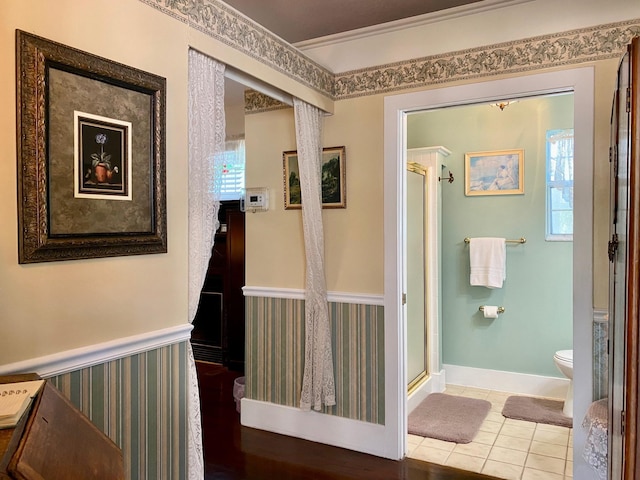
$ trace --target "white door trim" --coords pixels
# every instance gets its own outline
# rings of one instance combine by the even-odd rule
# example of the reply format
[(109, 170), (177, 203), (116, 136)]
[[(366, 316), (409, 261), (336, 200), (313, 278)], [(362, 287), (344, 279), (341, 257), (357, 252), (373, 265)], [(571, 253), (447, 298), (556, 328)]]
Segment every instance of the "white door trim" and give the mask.
[[(592, 216), (593, 194), (592, 180), (593, 174), (594, 77), (593, 67), (552, 72), (389, 96), (384, 98), (384, 188), (385, 346), (385, 381), (387, 444), (386, 450), (396, 454), (391, 458), (402, 458), (406, 451), (406, 407), (407, 398), (404, 360), (405, 348), (404, 310), (401, 301), (403, 273), (402, 269), (404, 228), (404, 181), (406, 158), (406, 113), (448, 106), (496, 101), (500, 99), (523, 97), (566, 91), (574, 91), (575, 172), (574, 247), (574, 277), (574, 379), (576, 386), (574, 402), (574, 421), (579, 425), (591, 401), (592, 382), (591, 331), (593, 267), (592, 250), (593, 220)], [(581, 428), (575, 428), (574, 436), (574, 472), (588, 467), (580, 455), (586, 437)]]

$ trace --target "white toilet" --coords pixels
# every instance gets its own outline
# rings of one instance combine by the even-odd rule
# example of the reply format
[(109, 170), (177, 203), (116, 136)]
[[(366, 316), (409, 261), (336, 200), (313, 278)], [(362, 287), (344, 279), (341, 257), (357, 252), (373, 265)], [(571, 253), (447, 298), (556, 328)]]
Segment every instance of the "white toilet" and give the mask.
[(566, 396), (563, 409), (563, 414), (568, 417), (573, 418), (573, 350), (559, 350), (554, 355), (554, 361), (557, 367), (570, 381), (569, 387)]

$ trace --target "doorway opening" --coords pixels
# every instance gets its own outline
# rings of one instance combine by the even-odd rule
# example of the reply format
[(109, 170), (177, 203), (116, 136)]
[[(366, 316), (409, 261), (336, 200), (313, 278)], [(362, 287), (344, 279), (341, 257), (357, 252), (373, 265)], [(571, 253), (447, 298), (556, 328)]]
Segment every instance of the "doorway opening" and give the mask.
[[(469, 104), (488, 103), (506, 98), (520, 98), (572, 91), (575, 97), (574, 107), (575, 155), (576, 160), (575, 177), (574, 243), (573, 258), (580, 261), (573, 261), (573, 304), (574, 380), (577, 386), (574, 403), (574, 418), (581, 419), (590, 403), (592, 385), (591, 324), (577, 319), (592, 318), (592, 226), (593, 106), (593, 68), (583, 68), (559, 72), (555, 72), (392, 96), (385, 98), (385, 339), (391, 353), (397, 348), (397, 355), (389, 354), (385, 361), (386, 392), (387, 396), (386, 419), (396, 419), (396, 435), (393, 439), (398, 458), (403, 458), (407, 449), (407, 417), (406, 328), (403, 320), (407, 313), (402, 301), (404, 290), (404, 208), (404, 191), (407, 155), (407, 115), (419, 111)], [(574, 434), (575, 451), (579, 451), (584, 443), (584, 434), (577, 428)], [(441, 364), (431, 366), (431, 372), (441, 371)], [(580, 468), (578, 455), (575, 468)]]
[[(514, 394), (565, 400), (571, 383), (554, 364), (555, 352), (572, 349), (572, 210), (573, 202), (572, 172), (573, 93), (564, 93), (522, 98), (502, 109), (487, 103), (470, 104), (413, 112), (407, 115), (406, 245), (407, 339), (407, 375), (410, 382), (415, 377), (416, 365), (423, 359), (418, 342), (416, 305), (434, 302), (440, 306), (427, 321), (430, 335), (440, 339), (441, 362), (440, 383), (433, 382), (427, 393), (409, 389), (407, 408), (408, 416), (430, 392), (438, 392), (490, 401), (492, 412), (474, 440), (482, 445), (482, 454), (498, 456), (511, 446), (506, 441), (511, 430), (500, 431), (505, 422), (501, 414), (507, 398)], [(444, 267), (424, 265), (426, 269), (435, 268), (433, 294), (426, 289), (415, 271), (420, 264), (417, 258), (421, 250), (416, 234), (424, 208), (422, 199), (415, 194), (414, 157), (430, 150), (444, 151), (445, 146), (449, 155), (434, 165), (442, 180), (434, 185), (436, 202), (431, 208), (440, 220), (432, 230), (424, 229), (425, 245), (438, 245), (435, 257)], [(487, 288), (469, 280), (471, 248), (469, 237), (502, 237), (507, 239), (505, 250), (506, 278), (500, 288)], [(468, 459), (468, 467), (494, 468), (491, 463), (447, 451), (452, 445), (427, 442), (419, 434), (409, 437), (409, 456), (455, 466)], [(548, 444), (548, 453), (564, 462), (568, 451), (565, 445)], [(559, 238), (546, 234), (545, 217), (552, 219), (550, 233), (563, 232)], [(489, 314), (480, 309), (487, 305), (496, 305), (502, 313)], [(419, 445), (425, 443), (448, 453), (433, 452)], [(560, 187), (551, 182), (561, 174), (565, 181)], [(546, 438), (541, 428), (535, 439), (541, 444)], [(520, 426), (536, 429), (536, 422)], [(446, 172), (452, 172), (453, 182), (449, 183)], [(560, 431), (568, 440), (569, 429)], [(560, 201), (563, 215), (557, 214)], [(520, 445), (513, 458), (523, 450)], [(409, 433), (417, 432), (408, 424)]]

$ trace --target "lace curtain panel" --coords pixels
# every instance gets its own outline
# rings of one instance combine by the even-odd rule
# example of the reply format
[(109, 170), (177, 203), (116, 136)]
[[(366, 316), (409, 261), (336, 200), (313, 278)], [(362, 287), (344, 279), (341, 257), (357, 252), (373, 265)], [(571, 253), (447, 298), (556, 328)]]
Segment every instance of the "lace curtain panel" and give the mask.
[(607, 480), (608, 474), (608, 399), (604, 398), (591, 404), (583, 420), (582, 427), (588, 430), (587, 437), (582, 455), (588, 465), (592, 467), (600, 480)]
[[(217, 218), (219, 206), (218, 191), (215, 182), (215, 161), (221, 157), (224, 151), (225, 144), (224, 85), (224, 65), (194, 50), (189, 50), (189, 193), (188, 232), (189, 244), (188, 273), (189, 277), (188, 300), (189, 323), (193, 323), (196, 314), (218, 223)], [(200, 480), (204, 478), (204, 467), (202, 441), (202, 433), (197, 374), (191, 345), (188, 341), (188, 398), (187, 402), (188, 422), (188, 480)]]
[(322, 217), (321, 176), (322, 152), (322, 128), (323, 114), (321, 110), (298, 99), (294, 99), (295, 124), (302, 203), (302, 212), (306, 262), (305, 323), (305, 359), (300, 406), (302, 410), (320, 410), (323, 404), (328, 406), (335, 405), (335, 390), (331, 341), (324, 266), (324, 239)]

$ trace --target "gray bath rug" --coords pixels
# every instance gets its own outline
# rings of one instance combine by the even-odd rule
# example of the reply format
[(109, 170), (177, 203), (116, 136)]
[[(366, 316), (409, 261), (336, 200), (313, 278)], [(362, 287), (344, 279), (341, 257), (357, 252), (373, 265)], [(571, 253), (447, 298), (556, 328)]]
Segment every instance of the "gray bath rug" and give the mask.
[(556, 400), (532, 397), (520, 396), (509, 396), (506, 401), (501, 414), (505, 417), (520, 420), (566, 427), (572, 427), (572, 418), (567, 417), (562, 413), (564, 402), (560, 400)]
[(408, 419), (408, 433), (421, 436), (457, 443), (470, 443), (476, 435), (481, 425), (491, 408), (491, 403), (485, 400), (464, 397), (438, 393), (432, 393), (411, 412)]

